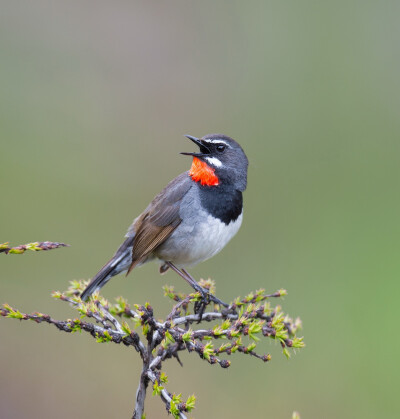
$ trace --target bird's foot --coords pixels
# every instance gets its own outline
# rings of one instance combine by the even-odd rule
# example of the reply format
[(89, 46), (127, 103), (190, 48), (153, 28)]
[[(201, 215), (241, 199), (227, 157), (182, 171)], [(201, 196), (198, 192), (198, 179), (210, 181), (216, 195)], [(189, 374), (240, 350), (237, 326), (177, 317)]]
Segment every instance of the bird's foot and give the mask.
[(195, 290), (201, 294), (201, 299), (195, 303), (194, 308), (194, 312), (199, 315), (199, 321), (201, 321), (203, 313), (204, 313), (206, 307), (212, 302), (216, 304), (220, 305), (226, 308), (230, 307), (229, 306), (228, 304), (219, 299), (215, 296), (211, 294), (209, 290), (197, 284), (193, 286)]

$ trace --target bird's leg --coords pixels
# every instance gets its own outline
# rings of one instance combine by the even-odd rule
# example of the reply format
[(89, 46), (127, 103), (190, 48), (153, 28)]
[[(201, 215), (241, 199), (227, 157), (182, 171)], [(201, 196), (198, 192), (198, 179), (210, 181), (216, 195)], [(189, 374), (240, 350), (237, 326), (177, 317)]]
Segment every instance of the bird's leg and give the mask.
[(172, 263), (170, 262), (165, 262), (164, 266), (165, 264), (185, 280), (191, 287), (200, 292), (200, 291), (196, 289), (194, 284), (192, 278), (191, 278), (187, 276)]
[(186, 275), (185, 273), (178, 269), (175, 265), (170, 262), (166, 262), (165, 265), (169, 267), (180, 276), (194, 289), (202, 295), (201, 301), (196, 301), (194, 307), (194, 312), (199, 315), (199, 321), (201, 320), (206, 306), (210, 301), (210, 294), (202, 290), (204, 289), (198, 285), (191, 277)]
[(196, 291), (200, 293), (204, 301), (210, 300), (217, 304), (219, 304), (225, 307), (229, 307), (229, 305), (225, 303), (210, 293), (207, 289), (200, 286), (197, 282), (187, 271), (183, 269), (181, 270), (177, 268), (174, 264), (170, 262), (166, 262), (167, 265), (179, 275)]

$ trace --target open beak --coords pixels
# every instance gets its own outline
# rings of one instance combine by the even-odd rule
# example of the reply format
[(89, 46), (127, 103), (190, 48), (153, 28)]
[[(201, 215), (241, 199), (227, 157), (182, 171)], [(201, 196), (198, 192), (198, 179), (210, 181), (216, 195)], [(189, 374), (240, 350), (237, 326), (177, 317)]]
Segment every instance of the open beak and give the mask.
[(190, 135), (185, 135), (185, 137), (186, 137), (196, 144), (199, 148), (200, 149), (200, 153), (182, 152), (179, 154), (186, 155), (197, 157), (201, 157), (207, 154), (210, 154), (210, 150), (209, 149), (204, 143), (202, 140)]

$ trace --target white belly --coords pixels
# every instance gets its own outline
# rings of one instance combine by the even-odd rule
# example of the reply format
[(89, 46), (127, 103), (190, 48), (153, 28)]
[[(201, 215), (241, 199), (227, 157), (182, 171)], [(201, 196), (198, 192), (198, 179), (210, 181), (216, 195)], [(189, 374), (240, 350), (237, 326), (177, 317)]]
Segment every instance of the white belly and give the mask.
[(179, 267), (184, 267), (194, 265), (210, 258), (222, 250), (239, 229), (242, 222), (242, 213), (238, 218), (227, 225), (218, 219), (206, 214), (203, 211), (199, 218), (201, 221), (194, 224), (189, 222), (180, 224), (180, 225), (155, 253), (155, 256), (164, 261), (170, 261)]

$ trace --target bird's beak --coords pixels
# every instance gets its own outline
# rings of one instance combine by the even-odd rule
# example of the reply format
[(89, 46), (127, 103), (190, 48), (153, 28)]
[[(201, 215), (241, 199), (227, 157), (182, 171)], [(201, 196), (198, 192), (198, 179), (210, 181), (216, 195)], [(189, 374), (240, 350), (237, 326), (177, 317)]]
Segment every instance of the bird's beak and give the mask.
[(182, 152), (179, 154), (186, 155), (197, 157), (201, 157), (205, 155), (210, 153), (210, 151), (209, 149), (202, 140), (190, 135), (185, 135), (185, 137), (189, 139), (197, 145), (200, 149), (200, 153)]

